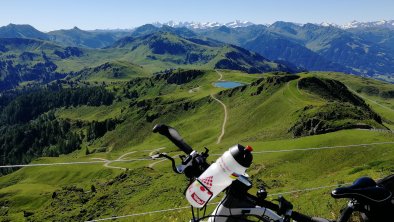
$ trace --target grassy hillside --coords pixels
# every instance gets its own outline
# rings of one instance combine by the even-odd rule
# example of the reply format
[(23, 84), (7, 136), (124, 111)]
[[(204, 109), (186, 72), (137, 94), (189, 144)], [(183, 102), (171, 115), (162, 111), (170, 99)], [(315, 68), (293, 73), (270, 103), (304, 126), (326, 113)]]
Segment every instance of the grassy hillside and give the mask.
[(74, 77), (71, 79), (78, 81), (98, 82), (123, 81), (128, 81), (133, 78), (140, 77), (145, 77), (149, 75), (143, 68), (144, 67), (135, 64), (122, 61), (117, 61), (113, 62), (108, 62), (98, 66), (90, 68), (86, 68), (73, 74)]
[(154, 70), (160, 67), (187, 67), (185, 66), (213, 68), (239, 70), (245, 72), (254, 73), (274, 71), (287, 71), (291, 72), (292, 70), (283, 65), (272, 62), (258, 54), (253, 53), (238, 47), (221, 43), (213, 40), (201, 38), (188, 38), (168, 32), (158, 31), (151, 34), (145, 35), (141, 37), (127, 37), (115, 42), (112, 48), (128, 49), (130, 52), (128, 55), (135, 63), (147, 66)]
[[(390, 126), (392, 111), (380, 109), (366, 100), (367, 105), (352, 90), (357, 91), (362, 87), (370, 85), (389, 91), (391, 86), (378, 81), (372, 81), (366, 84), (364, 79), (337, 73), (307, 73), (296, 75), (278, 75), (273, 73), (262, 75), (250, 75), (237, 71), (216, 70), (200, 71), (181, 70), (150, 77), (139, 77), (129, 81), (107, 86), (115, 95), (118, 100), (111, 105), (95, 107), (85, 105), (56, 109), (56, 119), (87, 123), (112, 119), (121, 120), (114, 129), (92, 140), (84, 139), (80, 150), (58, 157), (44, 157), (37, 159), (32, 163), (76, 162), (91, 161), (95, 158), (115, 160), (124, 155), (122, 160), (141, 159), (137, 161), (108, 163), (108, 165), (130, 169), (126, 171), (104, 166), (104, 162), (86, 165), (74, 165), (27, 167), (0, 178), (0, 200), (2, 204), (0, 219), (6, 221), (37, 221), (54, 220), (79, 221), (187, 206), (182, 193), (188, 182), (183, 176), (173, 175), (168, 161), (160, 162), (150, 167), (157, 160), (144, 160), (151, 153), (166, 152), (172, 155), (181, 154), (164, 138), (150, 132), (155, 123), (165, 123), (177, 128), (188, 142), (197, 150), (202, 151), (204, 146), (208, 146), (213, 154), (219, 154), (235, 143), (252, 145), (255, 151), (254, 162), (249, 171), (254, 184), (253, 193), (258, 185), (263, 183), (267, 185), (270, 193), (275, 193), (313, 187), (342, 184), (363, 175), (368, 175), (378, 178), (393, 172), (394, 151), (391, 144), (377, 144), (383, 142), (394, 142), (394, 134), (383, 129)], [(331, 200), (328, 188), (306, 193), (301, 192), (285, 195), (303, 212), (332, 218), (337, 215), (344, 202)], [(371, 129), (357, 129), (321, 132), (317, 131), (316, 135), (305, 134), (295, 135), (292, 129), (304, 116), (323, 119), (326, 123), (322, 129), (327, 129), (331, 126), (345, 126), (350, 123), (368, 125)], [(189, 208), (184, 210), (127, 218), (120, 221), (153, 221), (157, 220), (184, 221), (190, 218)], [(223, 121), (223, 106), (211, 98), (212, 93), (228, 107), (228, 118), (222, 143), (216, 144)], [(247, 85), (232, 89), (216, 88), (211, 84), (219, 79), (242, 82)], [(375, 143), (376, 144), (317, 150), (269, 153), (258, 153), (265, 151), (301, 149), (306, 148), (340, 146)], [(331, 112), (344, 114), (344, 121), (336, 121), (317, 114)], [(314, 88), (300, 87), (303, 81), (315, 82)], [(370, 99), (379, 98), (359, 91), (361, 95)], [(381, 124), (373, 115), (381, 116)], [(86, 135), (89, 130), (87, 126), (82, 130)], [(334, 103), (336, 110), (327, 109)], [(334, 80), (342, 81), (349, 89)], [(213, 161), (217, 156), (211, 156), (209, 161)], [(351, 114), (359, 111), (357, 117)], [(321, 94), (323, 88), (327, 94)]]
[(393, 84), (388, 83), (367, 78), (364, 78), (351, 75), (344, 75), (340, 73), (321, 73), (317, 72), (315, 73), (311, 73), (312, 75), (323, 76), (341, 81), (354, 93), (364, 99), (367, 104), (376, 112), (382, 116), (386, 126), (392, 130), (394, 129), (393, 122), (394, 124), (394, 99), (393, 94), (394, 88)]
[[(180, 29), (173, 30), (169, 27), (165, 27), (150, 34), (136, 37), (126, 37), (117, 41), (110, 47), (103, 49), (82, 48), (71, 46), (63, 46), (53, 42), (36, 39), (14, 38), (0, 38), (0, 90), (4, 91), (17, 88), (27, 88), (37, 85), (41, 86), (55, 80), (69, 80), (77, 75), (81, 75), (73, 80), (99, 81), (121, 81), (136, 77), (178, 68), (191, 69), (229, 69), (252, 73), (259, 73), (275, 71), (286, 72), (295, 72), (296, 68), (268, 60), (260, 55), (238, 47), (203, 38), (187, 35), (186, 30)], [(55, 33), (60, 42), (69, 41), (84, 41), (89, 37), (79, 39), (75, 36), (84, 35), (100, 35), (100, 33), (85, 32), (78, 29), (59, 31)], [(81, 42), (76, 42), (69, 45), (81, 45)]]

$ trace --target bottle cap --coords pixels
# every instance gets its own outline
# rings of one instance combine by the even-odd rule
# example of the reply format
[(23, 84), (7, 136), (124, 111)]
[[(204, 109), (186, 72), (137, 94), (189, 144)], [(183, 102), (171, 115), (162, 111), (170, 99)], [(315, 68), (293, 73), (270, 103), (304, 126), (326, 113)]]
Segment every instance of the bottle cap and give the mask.
[(251, 152), (253, 151), (253, 148), (251, 146), (247, 145), (245, 148), (245, 150), (247, 150)]
[(230, 149), (231, 156), (232, 155), (237, 162), (244, 167), (248, 168), (251, 165), (253, 157), (251, 152), (241, 145), (239, 144), (238, 144), (234, 146)]

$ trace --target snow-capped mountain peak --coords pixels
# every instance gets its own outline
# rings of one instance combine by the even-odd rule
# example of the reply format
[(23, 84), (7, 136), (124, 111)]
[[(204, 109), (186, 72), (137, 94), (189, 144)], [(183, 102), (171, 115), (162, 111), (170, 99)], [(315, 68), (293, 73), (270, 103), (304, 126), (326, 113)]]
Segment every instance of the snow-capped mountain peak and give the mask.
[[(226, 23), (212, 22), (179, 22), (171, 21), (163, 23), (157, 22), (153, 23), (154, 26), (161, 27), (164, 25), (176, 28), (185, 27), (191, 29), (204, 29), (217, 27), (224, 26), (231, 28), (248, 27), (246, 26), (256, 25), (253, 23), (248, 21), (234, 20), (236, 21)], [(394, 29), (394, 20), (385, 20), (369, 22), (360, 22), (355, 20), (343, 25), (339, 25), (334, 23), (328, 22), (323, 22), (319, 24), (315, 24), (326, 27), (334, 27), (343, 29), (362, 28), (375, 28), (373, 27)], [(303, 26), (305, 24), (292, 23), (299, 26)], [(266, 26), (271, 26), (268, 24), (263, 24)]]
[(370, 28), (375, 27), (386, 28), (390, 28), (394, 29), (394, 20), (383, 20), (371, 22), (359, 22), (354, 20), (354, 21), (351, 22), (341, 26), (340, 27), (344, 29), (359, 28)]
[(254, 24), (248, 21), (235, 20), (237, 21), (227, 23), (225, 24), (224, 25), (231, 28), (246, 27), (251, 25), (255, 25)]
[(331, 27), (338, 27), (338, 25), (334, 23), (327, 22), (323, 22), (318, 25), (322, 26), (327, 27), (333, 26)]
[(177, 27), (184, 27), (192, 29), (203, 29), (224, 26), (231, 28), (246, 27), (252, 25), (254, 25), (254, 23), (246, 21), (237, 20), (235, 21), (226, 23), (212, 22), (177, 22), (171, 21), (163, 23), (157, 22), (153, 23), (154, 26), (160, 27), (164, 25), (176, 28)]

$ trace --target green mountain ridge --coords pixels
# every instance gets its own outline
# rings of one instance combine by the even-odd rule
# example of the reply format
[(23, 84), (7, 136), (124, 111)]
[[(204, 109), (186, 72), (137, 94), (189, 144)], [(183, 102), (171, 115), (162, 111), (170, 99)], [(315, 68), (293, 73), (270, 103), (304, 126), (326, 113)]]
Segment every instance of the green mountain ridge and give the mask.
[(44, 33), (39, 31), (33, 27), (29, 25), (23, 25), (9, 24), (9, 25), (1, 27), (0, 28), (0, 37), (3, 38), (35, 38), (45, 40), (49, 40), (50, 38)]
[[(35, 39), (6, 38), (0, 39), (0, 60), (2, 69), (0, 77), (5, 81), (0, 81), (0, 90), (7, 90), (20, 87), (25, 85), (44, 84), (54, 80), (61, 79), (68, 75), (72, 78), (77, 72), (100, 66), (108, 62), (123, 64), (130, 67), (134, 65), (135, 73), (153, 73), (168, 69), (183, 68), (189, 69), (198, 68), (209, 69), (218, 68), (239, 70), (251, 73), (258, 73), (274, 71), (285, 72), (295, 72), (297, 68), (268, 60), (260, 55), (235, 46), (222, 43), (204, 38), (186, 38), (166, 32), (157, 32), (140, 37), (126, 37), (116, 42), (113, 46), (102, 49), (91, 49), (57, 45), (52, 42)], [(91, 78), (102, 81), (111, 76), (105, 75)], [(126, 70), (121, 73), (131, 73)], [(130, 76), (124, 76), (123, 79), (127, 78)]]
[(158, 60), (164, 62), (178, 64), (178, 65), (189, 64), (204, 66), (208, 68), (212, 68), (229, 69), (245, 71), (251, 73), (258, 73), (272, 71), (285, 71), (290, 72), (293, 71), (280, 64), (276, 64), (261, 56), (238, 47), (215, 42), (208, 39), (188, 39), (166, 32), (157, 32), (157, 33), (135, 38), (129, 37), (119, 40), (111, 48), (116, 48), (129, 49), (133, 60), (140, 64), (148, 64), (152, 61)]
[(66, 30), (59, 30), (48, 32), (47, 34), (51, 40), (59, 44), (66, 46), (82, 47), (89, 48), (102, 48), (110, 45), (118, 39), (125, 36), (129, 34), (128, 32), (102, 32), (84, 31), (76, 27), (72, 29)]
[(83, 80), (92, 81), (117, 81), (121, 80), (124, 81), (128, 81), (132, 78), (148, 76), (148, 73), (146, 73), (142, 66), (126, 62), (117, 61), (115, 62), (107, 62), (103, 64), (96, 67), (90, 68), (86, 68), (72, 74), (74, 76), (73, 80), (80, 81), (85, 81)]
[(60, 60), (72, 57), (80, 57), (84, 52), (77, 48), (69, 47), (64, 48), (47, 41), (31, 39), (11, 38), (0, 39), (0, 47), (4, 49), (2, 54), (0, 52), (0, 80), (0, 90), (6, 90), (18, 87), (20, 83), (34, 81), (42, 83), (47, 83), (53, 80), (64, 78), (67, 75), (67, 71), (60, 70), (56, 63)]

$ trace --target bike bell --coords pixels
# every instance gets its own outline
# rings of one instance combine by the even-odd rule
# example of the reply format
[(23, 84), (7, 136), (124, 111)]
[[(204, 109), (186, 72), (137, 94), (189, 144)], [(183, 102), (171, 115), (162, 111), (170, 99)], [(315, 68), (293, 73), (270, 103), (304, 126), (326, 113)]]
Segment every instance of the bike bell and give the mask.
[(193, 207), (200, 208), (204, 207), (207, 203), (215, 197), (221, 192), (225, 189), (236, 179), (241, 175), (244, 175), (247, 168), (249, 168), (252, 162), (253, 157), (251, 153), (253, 149), (249, 146), (245, 147), (238, 144), (233, 146), (220, 157), (204, 172), (190, 185), (186, 191), (186, 197), (189, 202)]

